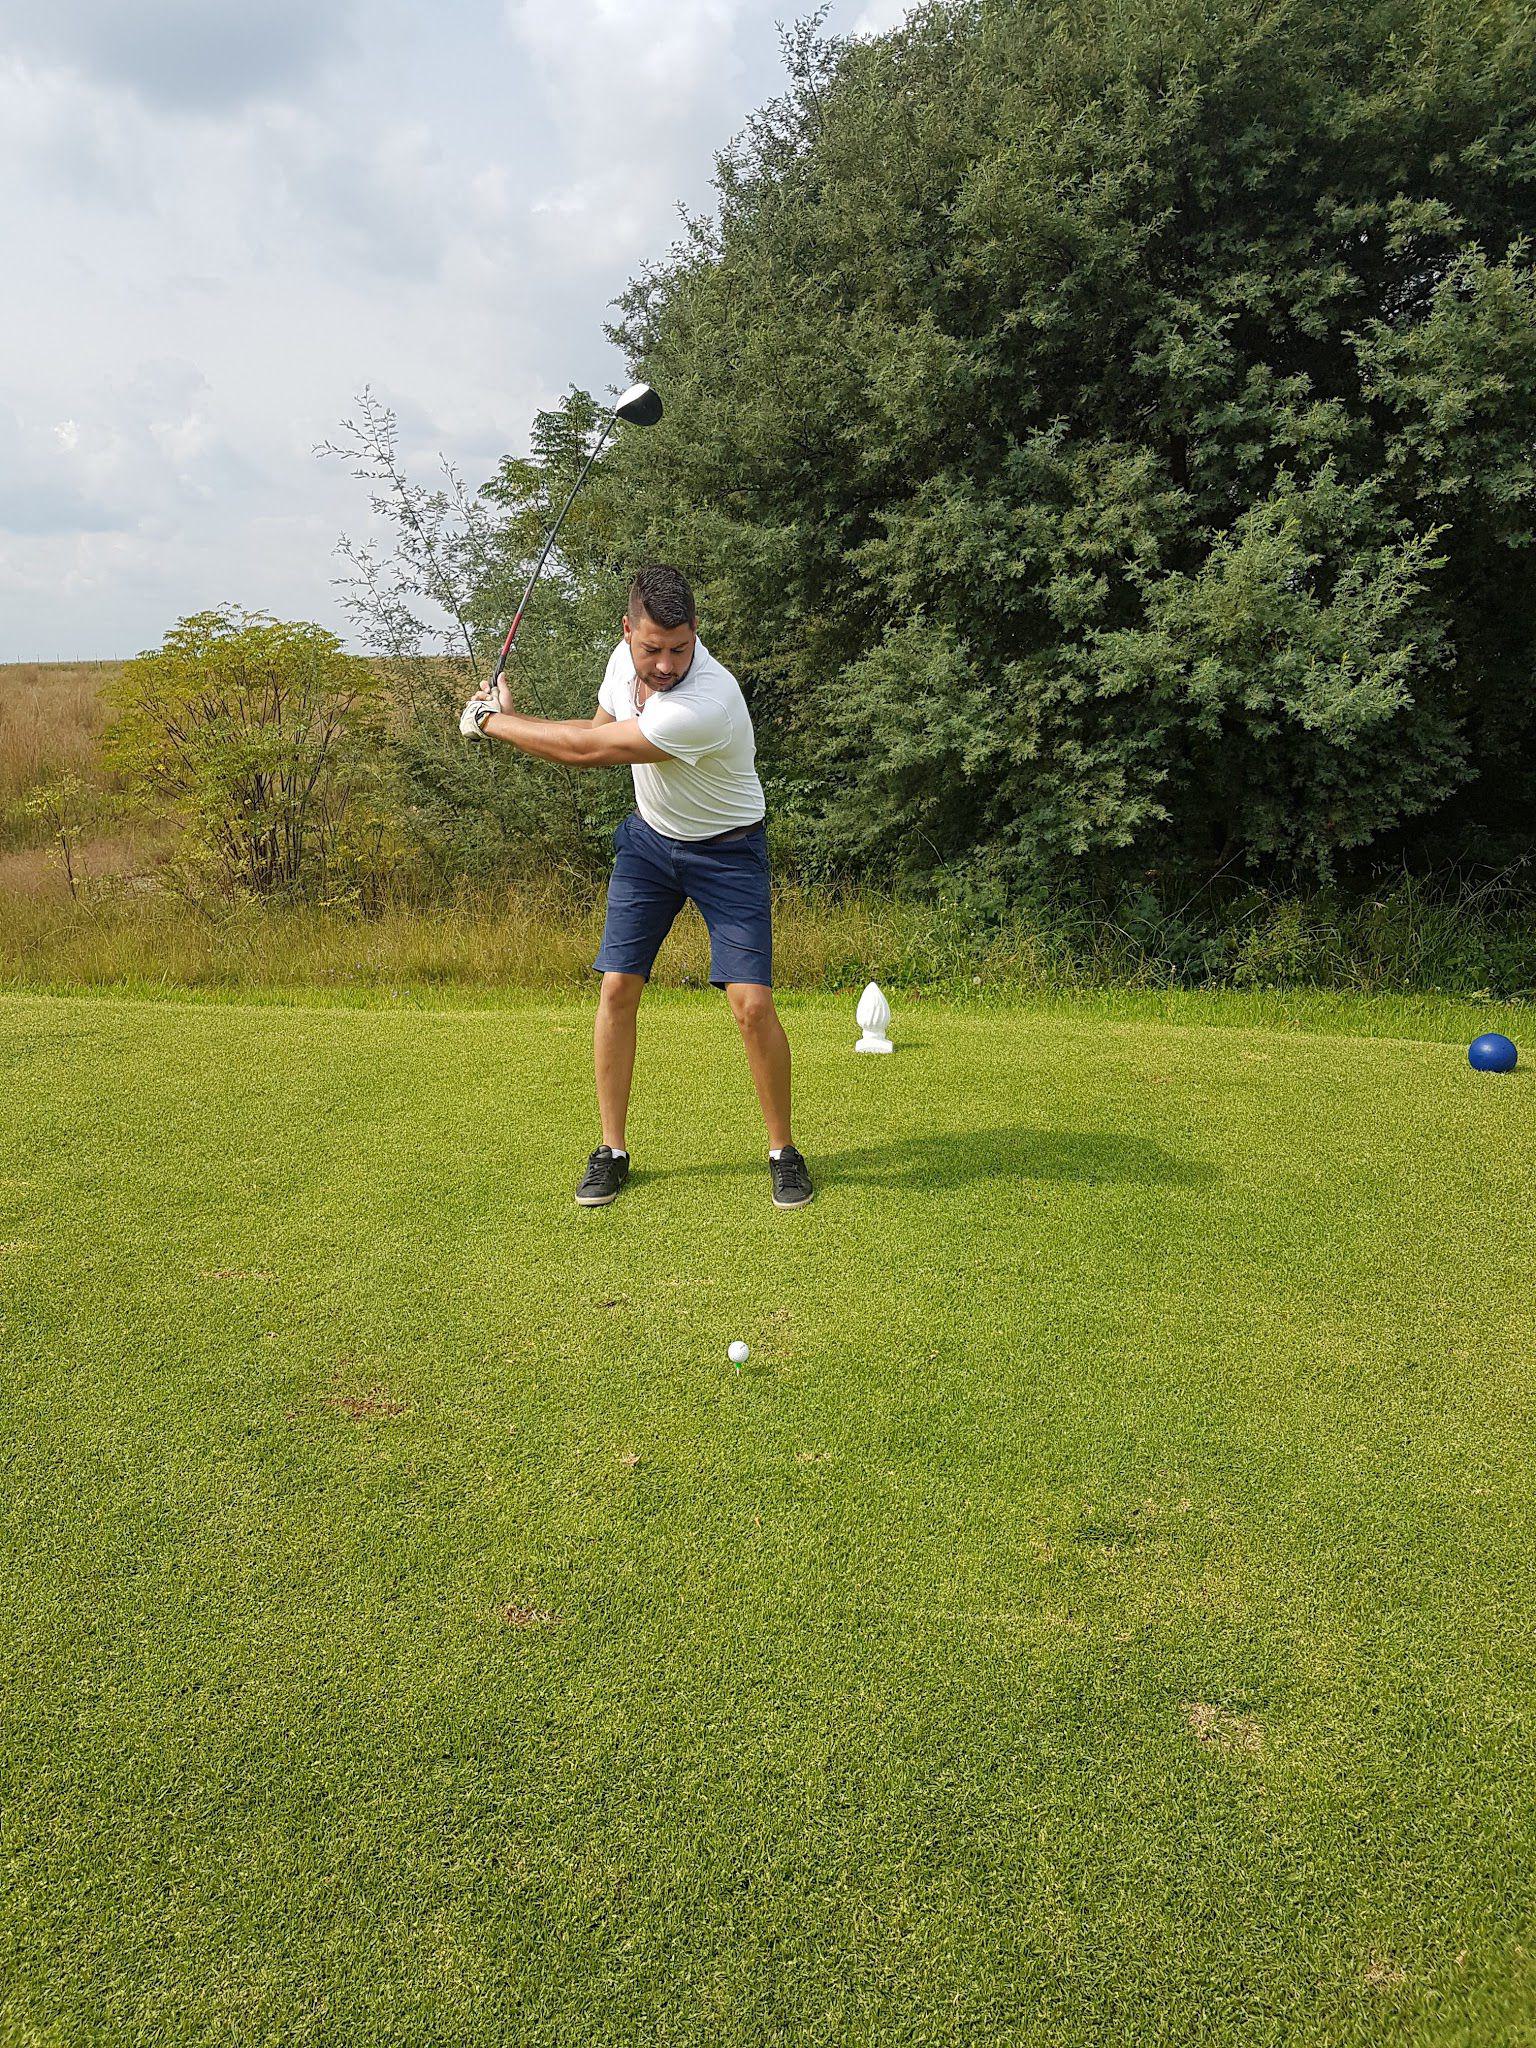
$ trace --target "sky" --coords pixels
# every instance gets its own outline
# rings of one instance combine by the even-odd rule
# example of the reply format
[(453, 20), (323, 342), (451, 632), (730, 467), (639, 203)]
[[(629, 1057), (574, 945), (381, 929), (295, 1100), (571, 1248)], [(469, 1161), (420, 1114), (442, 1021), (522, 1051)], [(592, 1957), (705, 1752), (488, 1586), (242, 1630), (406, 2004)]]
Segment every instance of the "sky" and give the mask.
[[(707, 208), (715, 153), (784, 82), (777, 25), (797, 11), (776, 0), (262, 0), (0, 0), (0, 662), (123, 657), (158, 644), (177, 617), (228, 603), (349, 631), (336, 592), (338, 537), (368, 532), (367, 487), (312, 451), (337, 432), (365, 384), (398, 414), (406, 469), (428, 482), (444, 456), (477, 485), (506, 453), (524, 453), (532, 415), (575, 384), (601, 393), (626, 381), (623, 360), (602, 332), (624, 283), (675, 240), (679, 206)], [(903, 18), (903, 0), (834, 0), (828, 33), (878, 34)]]

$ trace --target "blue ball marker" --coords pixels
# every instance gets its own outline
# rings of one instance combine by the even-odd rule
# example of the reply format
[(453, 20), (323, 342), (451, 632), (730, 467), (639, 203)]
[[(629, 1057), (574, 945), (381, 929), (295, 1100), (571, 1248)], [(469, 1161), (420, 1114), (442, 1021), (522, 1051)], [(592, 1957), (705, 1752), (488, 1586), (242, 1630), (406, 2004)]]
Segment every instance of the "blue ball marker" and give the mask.
[(1501, 1033), (1489, 1033), (1476, 1038), (1469, 1047), (1468, 1056), (1470, 1065), (1478, 1071), (1503, 1073), (1513, 1070), (1517, 1062), (1517, 1047), (1511, 1039)]

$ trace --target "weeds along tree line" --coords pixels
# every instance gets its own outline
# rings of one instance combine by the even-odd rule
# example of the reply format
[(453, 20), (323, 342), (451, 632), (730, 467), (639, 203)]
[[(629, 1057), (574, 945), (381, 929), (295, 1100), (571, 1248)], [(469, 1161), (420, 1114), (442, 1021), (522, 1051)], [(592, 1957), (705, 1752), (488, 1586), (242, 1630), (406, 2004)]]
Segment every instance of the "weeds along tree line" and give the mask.
[[(673, 559), (695, 579), (707, 640), (749, 689), (780, 870), (824, 887), (851, 882), (948, 895), (984, 918), (1042, 901), (1163, 904), (1199, 888), (1359, 886), (1452, 861), (1523, 872), (1536, 800), (1536, 15), (1525, 0), (1365, 0), (960, 0), (875, 40), (828, 40), (816, 20), (786, 35), (787, 87), (717, 159), (717, 206), (624, 291), (611, 334), (669, 405), (658, 428), (617, 441), (576, 507), (515, 659), (524, 708), (586, 718), (635, 562)], [(182, 810), (204, 864), (257, 891), (409, 885), (428, 896), (530, 870), (599, 874), (627, 778), (579, 777), (460, 741), (452, 713), (505, 626), (547, 523), (573, 478), (599, 409), (574, 389), (482, 490), (403, 474), (390, 414), (366, 393), (332, 449), (365, 479), (392, 538), (345, 548), (350, 608), (372, 656), (350, 662), (324, 633), (225, 614), (185, 623), (122, 680), (118, 759)], [(210, 714), (206, 750), (153, 724), (162, 704)]]

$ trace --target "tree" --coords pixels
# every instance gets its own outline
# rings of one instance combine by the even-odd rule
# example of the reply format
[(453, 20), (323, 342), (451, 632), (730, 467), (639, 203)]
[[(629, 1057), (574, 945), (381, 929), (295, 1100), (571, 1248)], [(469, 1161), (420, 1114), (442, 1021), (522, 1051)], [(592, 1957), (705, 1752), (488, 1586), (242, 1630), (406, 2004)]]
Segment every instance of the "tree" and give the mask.
[(1365, 0), (966, 0), (928, 7), (879, 40), (823, 41), (814, 22), (788, 37), (789, 87), (717, 161), (718, 209), (627, 290), (614, 336), (669, 400), (665, 422), (617, 447), (591, 497), (617, 558), (676, 558), (696, 575), (713, 641), (749, 680), (771, 780), (793, 794), (818, 858), (872, 875), (924, 878), (950, 868), (1017, 889), (1051, 878), (1098, 883), (1152, 863), (1320, 876), (1472, 793), (1514, 831), (1536, 789), (1536, 470), (1536, 276), (1525, 231), (1536, 212), (1536, 19), (1521, 1)]
[[(571, 769), (530, 764), (502, 747), (468, 744), (457, 730), (461, 704), (490, 669), (549, 527), (586, 458), (598, 413), (592, 397), (574, 389), (559, 408), (535, 415), (528, 458), (504, 458), (494, 478), (474, 493), (445, 460), (440, 484), (430, 489), (405, 473), (394, 413), (364, 388), (337, 440), (315, 452), (345, 460), (370, 490), (370, 507), (388, 539), (357, 543), (343, 535), (342, 601), (372, 652), (391, 707), (385, 744), (399, 772), (401, 819), (429, 887), (442, 892), (462, 877), (484, 883), (557, 870), (588, 878), (598, 867), (602, 839), (619, 815), (618, 778), (583, 778)], [(542, 717), (590, 717), (602, 668), (618, 635), (625, 580), (588, 492), (576, 505), (536, 592), (506, 678), (520, 706)]]

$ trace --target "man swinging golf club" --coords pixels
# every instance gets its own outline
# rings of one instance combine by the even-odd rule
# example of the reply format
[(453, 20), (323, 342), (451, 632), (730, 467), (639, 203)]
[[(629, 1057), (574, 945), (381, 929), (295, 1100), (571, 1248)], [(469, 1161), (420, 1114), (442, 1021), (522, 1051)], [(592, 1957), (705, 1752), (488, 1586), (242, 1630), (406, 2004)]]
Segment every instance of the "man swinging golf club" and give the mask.
[(800, 1207), (814, 1193), (806, 1164), (791, 1140), (791, 1052), (772, 997), (769, 862), (752, 724), (739, 684), (698, 638), (694, 593), (675, 567), (641, 569), (630, 587), (622, 640), (609, 659), (592, 722), (547, 720), (516, 714), (501, 676), (467, 704), (459, 722), (467, 737), (506, 741), (532, 756), (580, 768), (628, 764), (632, 767), (636, 807), (617, 828), (603, 940), (593, 969), (603, 975), (593, 1042), (602, 1139), (575, 1194), (582, 1206), (606, 1206), (622, 1191), (629, 1169), (626, 1129), (640, 999), (660, 946), (687, 899), (697, 904), (711, 937), (711, 984), (724, 989), (743, 1039), (767, 1130), (772, 1198), (778, 1208)]

